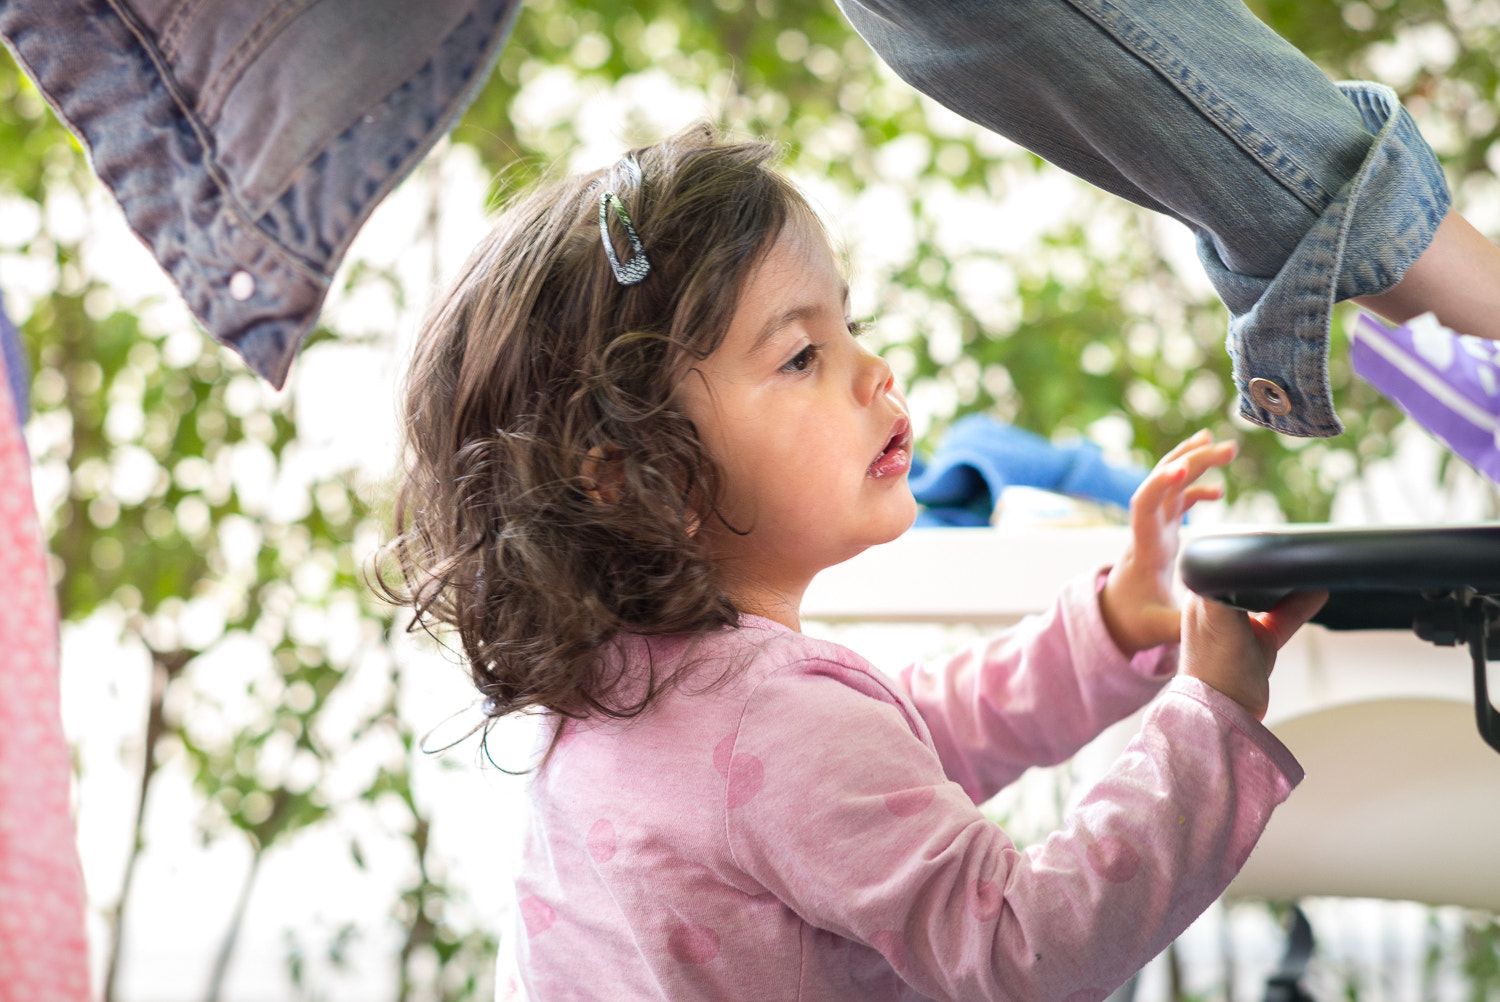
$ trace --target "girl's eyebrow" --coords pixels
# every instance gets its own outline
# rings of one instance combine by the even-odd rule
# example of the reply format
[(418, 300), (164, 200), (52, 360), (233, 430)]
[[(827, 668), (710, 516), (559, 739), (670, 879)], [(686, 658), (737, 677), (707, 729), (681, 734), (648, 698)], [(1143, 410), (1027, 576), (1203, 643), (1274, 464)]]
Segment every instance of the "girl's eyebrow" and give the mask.
[(750, 354), (755, 354), (760, 352), (785, 330), (797, 323), (816, 316), (823, 311), (822, 307), (810, 305), (794, 308), (774, 318), (766, 323), (757, 336), (750, 350)]
[[(810, 304), (796, 307), (774, 317), (762, 327), (750, 349), (750, 354), (758, 353), (783, 331), (794, 324), (820, 315), (827, 312), (825, 307), (819, 304)], [(847, 283), (842, 286), (841, 302), (847, 307), (849, 291)]]

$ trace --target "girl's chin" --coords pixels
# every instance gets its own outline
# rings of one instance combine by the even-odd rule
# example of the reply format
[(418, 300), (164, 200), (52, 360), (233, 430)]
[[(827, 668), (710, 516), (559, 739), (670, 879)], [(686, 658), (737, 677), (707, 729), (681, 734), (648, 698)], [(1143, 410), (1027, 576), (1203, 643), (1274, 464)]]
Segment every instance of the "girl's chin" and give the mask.
[(917, 515), (917, 505), (908, 493), (908, 504), (890, 513), (889, 517), (871, 521), (870, 527), (870, 535), (859, 548), (860, 552), (871, 547), (891, 542), (903, 535), (913, 526)]
[(918, 506), (908, 486), (902, 493), (901, 503), (893, 517), (893, 523), (896, 528), (889, 539), (893, 539), (903, 534), (912, 527), (915, 522), (918, 512)]

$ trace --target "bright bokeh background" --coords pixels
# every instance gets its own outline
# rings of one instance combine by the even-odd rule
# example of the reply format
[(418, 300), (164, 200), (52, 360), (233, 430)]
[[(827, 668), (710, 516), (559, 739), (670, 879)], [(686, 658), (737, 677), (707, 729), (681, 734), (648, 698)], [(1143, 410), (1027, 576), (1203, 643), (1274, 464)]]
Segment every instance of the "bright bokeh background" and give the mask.
[[(1233, 416), (1222, 308), (1210, 294), (1183, 229), (1099, 193), (920, 97), (882, 68), (830, 4), (637, 2), (626, 9), (593, 0), (540, 0), (527, 6), (494, 78), (457, 130), (377, 212), (356, 242), (286, 392), (272, 392), (202, 334), (88, 172), (82, 154), (6, 56), (0, 58), (0, 289), (32, 356), (32, 417), (26, 431), (62, 609), (65, 724), (77, 751), (77, 805), (99, 994), (116, 1000), (488, 998), (495, 950), (508, 925), (504, 863), (517, 816), (518, 783), (483, 761), (472, 736), (441, 757), (419, 750), (463, 735), (474, 712), (464, 672), (372, 597), (361, 576), (382, 539), (396, 448), (395, 397), (403, 352), (433, 295), (483, 231), (498, 179), (519, 184), (553, 159), (590, 167), (703, 116), (787, 143), (787, 164), (848, 244), (855, 313), (877, 318), (872, 337), (909, 389), (922, 442), (929, 448), (957, 415), (983, 410), (1060, 440), (1085, 435), (1115, 458), (1147, 462), (1202, 424), (1243, 441), (1217, 519), (1430, 522), (1496, 516), (1496, 494), (1349, 375), (1339, 340), (1331, 369), (1346, 436), (1309, 443), (1250, 428)], [(1490, 237), (1500, 237), (1500, 139), (1494, 53), (1500, 50), (1500, 2), (1273, 0), (1256, 9), (1337, 77), (1373, 77), (1396, 87), (1447, 164), (1459, 208)], [(1484, 998), (1500, 986), (1500, 934), (1492, 916), (1409, 904), (1316, 903), (1338, 934), (1323, 954), (1325, 989), (1359, 998)], [(1253, 997), (1277, 954), (1275, 909), (1243, 905), (1213, 910), (1181, 944), (1178, 982), (1165, 960), (1145, 986), (1155, 997)], [(885, 667), (954, 637), (910, 628), (866, 651)], [(496, 733), (491, 752), (502, 767), (524, 761), (525, 721)], [(1045, 777), (1016, 809), (1046, 821), (1060, 800)]]

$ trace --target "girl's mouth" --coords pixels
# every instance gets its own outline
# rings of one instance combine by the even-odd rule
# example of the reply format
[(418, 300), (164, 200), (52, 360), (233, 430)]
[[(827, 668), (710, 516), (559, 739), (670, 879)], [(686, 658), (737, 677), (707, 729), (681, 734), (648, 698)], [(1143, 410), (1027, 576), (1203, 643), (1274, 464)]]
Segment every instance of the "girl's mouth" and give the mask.
[(867, 476), (877, 479), (898, 476), (908, 471), (910, 464), (911, 429), (908, 419), (903, 416), (898, 418), (883, 449), (867, 469)]

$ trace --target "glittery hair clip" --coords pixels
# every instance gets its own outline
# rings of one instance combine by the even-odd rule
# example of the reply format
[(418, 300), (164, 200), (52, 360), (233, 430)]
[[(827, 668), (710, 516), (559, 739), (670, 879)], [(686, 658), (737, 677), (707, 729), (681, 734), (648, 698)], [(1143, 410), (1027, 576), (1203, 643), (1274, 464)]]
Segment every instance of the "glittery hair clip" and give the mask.
[[(622, 201), (613, 191), (606, 190), (600, 195), (599, 224), (603, 246), (616, 279), (621, 285), (628, 286), (641, 282), (650, 272), (650, 264), (641, 241)], [(609, 233), (608, 210), (612, 203), (625, 229), (632, 252), (632, 257), (623, 263), (618, 259)], [(634, 157), (629, 157), (624, 161), (627, 171), (639, 189), (641, 182), (640, 167)]]

